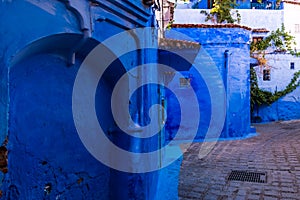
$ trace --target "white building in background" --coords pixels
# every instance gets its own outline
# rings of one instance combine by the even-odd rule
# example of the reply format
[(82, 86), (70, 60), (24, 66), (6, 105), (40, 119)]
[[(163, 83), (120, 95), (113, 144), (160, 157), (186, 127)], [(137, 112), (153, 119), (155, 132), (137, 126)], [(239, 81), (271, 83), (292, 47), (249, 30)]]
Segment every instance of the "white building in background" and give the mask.
[[(264, 28), (270, 31), (275, 31), (278, 27), (279, 29), (283, 23), (286, 28), (286, 30), (296, 37), (296, 41), (299, 41), (297, 45), (297, 49), (300, 49), (300, 1), (297, 2), (285, 1), (283, 10), (274, 10), (252, 9), (237, 9), (241, 16), (241, 20), (240, 24), (246, 26), (256, 29)], [(174, 13), (174, 24), (210, 24), (210, 21), (205, 22), (205, 15), (200, 13), (201, 10), (205, 10), (209, 11), (209, 9), (192, 9), (186, 7), (190, 7), (189, 4), (178, 4), (182, 6), (177, 6)], [(233, 9), (232, 13), (234, 14), (237, 11)]]
[[(285, 26), (285, 30), (295, 37), (296, 44), (293, 48), (298, 52), (300, 52), (300, 0), (290, 1), (283, 1), (281, 9), (237, 9), (241, 16), (241, 20), (240, 25), (243, 25), (252, 28), (252, 40), (257, 41), (267, 36), (272, 32), (284, 25)], [(295, 72), (300, 71), (300, 57), (293, 56), (287, 53), (275, 53), (270, 50), (265, 56), (268, 62), (266, 67), (260, 66), (255, 67), (257, 73), (259, 86), (263, 89), (272, 92), (284, 90), (291, 80)], [(276, 109), (274, 105), (260, 109), (260, 114), (263, 121), (283, 120), (300, 118), (300, 88), (297, 88), (295, 91), (280, 99), (276, 104)], [(205, 21), (206, 16), (200, 13), (201, 10), (205, 10), (209, 12), (209, 9), (192, 9), (192, 3), (181, 1), (177, 4), (174, 14), (174, 24), (210, 24), (213, 22)], [(233, 15), (237, 10), (233, 10)]]
[(175, 1), (177, 0), (157, 0), (157, 3), (158, 7), (155, 14), (156, 15), (156, 19), (158, 23), (159, 29), (159, 38), (163, 38), (164, 36), (164, 31), (167, 27), (170, 21), (171, 22), (173, 20), (174, 16), (174, 10), (177, 2)]
[(300, 52), (300, 1), (298, 0), (296, 1), (284, 1), (284, 24), (286, 28), (286, 30), (292, 34), (294, 36), (297, 43), (297, 47), (296, 47)]

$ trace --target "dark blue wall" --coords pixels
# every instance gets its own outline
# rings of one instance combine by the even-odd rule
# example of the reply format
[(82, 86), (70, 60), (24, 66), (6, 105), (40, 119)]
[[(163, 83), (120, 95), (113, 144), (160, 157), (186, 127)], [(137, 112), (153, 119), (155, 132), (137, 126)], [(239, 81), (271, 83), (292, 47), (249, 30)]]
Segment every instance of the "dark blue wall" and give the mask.
[(284, 120), (282, 121), (300, 119), (300, 103), (299, 94), (300, 90), (299, 86), (296, 90), (289, 94), (281, 98), (277, 101), (270, 105), (265, 105), (261, 106), (258, 110), (255, 110), (253, 114), (256, 116), (259, 116), (261, 122), (266, 122), (277, 121)]
[[(5, 180), (10, 184), (5, 196), (12, 199), (14, 195), (19, 195), (19, 199), (44, 199), (67, 198), (76, 199), (80, 198), (91, 199), (107, 199), (109, 194), (108, 186), (109, 182), (109, 168), (103, 165), (91, 156), (82, 144), (78, 136), (73, 122), (72, 109), (72, 89), (79, 63), (71, 67), (67, 67), (65, 62), (57, 56), (44, 54), (35, 56), (27, 59), (12, 67), (10, 71), (10, 118), (9, 125), (10, 129), (9, 142), (9, 176)], [(104, 97), (109, 93), (108, 87), (104, 85), (100, 90)], [(51, 184), (51, 190), (48, 195), (44, 190), (47, 184)], [(106, 109), (105, 99), (101, 98), (102, 106), (102, 111)], [(105, 118), (107, 125), (111, 124), (112, 119)], [(18, 192), (10, 190), (13, 184)]]
[[(1, 93), (0, 116), (0, 140), (1, 144), (8, 136), (8, 173), (1, 173), (3, 199), (131, 199), (153, 199), (156, 194), (157, 182), (157, 173), (137, 174), (124, 173), (108, 168), (95, 159), (85, 148), (79, 138), (75, 128), (72, 116), (72, 91), (75, 78), (80, 64), (88, 53), (100, 42), (113, 35), (127, 29), (139, 27), (147, 27), (153, 24), (152, 10), (137, 0), (123, 1), (96, 1), (92, 3), (88, 1), (43, 1), (30, 0), (26, 1), (0, 1), (0, 37), (0, 49), (2, 53), (0, 57), (0, 89)], [(125, 68), (119, 63), (115, 63), (113, 73), (108, 73), (100, 82), (97, 90), (96, 105), (98, 117), (104, 130), (108, 131), (114, 124), (110, 111), (110, 99), (112, 88), (117, 78), (129, 69), (138, 63), (137, 53), (125, 56), (124, 60)], [(118, 134), (111, 139), (128, 148), (130, 144), (125, 141), (120, 142)], [(145, 51), (143, 56), (154, 58), (158, 55), (153, 52), (149, 53)], [(132, 101), (132, 110), (136, 109), (137, 101)], [(145, 143), (145, 149), (149, 149), (152, 145)], [(157, 100), (157, 96), (153, 94), (153, 99)], [(133, 37), (132, 42), (138, 42)], [(147, 38), (151, 40), (156, 38)]]

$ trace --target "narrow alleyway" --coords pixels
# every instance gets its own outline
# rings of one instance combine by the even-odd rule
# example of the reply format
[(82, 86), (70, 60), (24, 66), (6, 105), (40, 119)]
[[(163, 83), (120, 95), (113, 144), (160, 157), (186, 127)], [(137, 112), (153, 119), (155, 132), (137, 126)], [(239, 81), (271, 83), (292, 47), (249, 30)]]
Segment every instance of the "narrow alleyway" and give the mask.
[[(256, 125), (258, 136), (243, 140), (227, 141), (219, 141), (211, 153), (206, 158), (199, 160), (198, 154), (201, 143), (194, 143), (185, 154), (181, 168), (179, 186), (179, 196), (181, 200), (196, 199), (214, 200), (221, 199), (256, 200), (260, 199), (269, 200), (277, 199), (288, 200), (292, 200), (300, 199), (300, 121), (291, 121), (287, 122), (278, 122)], [(257, 182), (228, 180), (229, 174), (234, 170), (241, 170), (249, 172), (257, 172), (266, 173), (266, 176), (261, 177), (266, 183)]]

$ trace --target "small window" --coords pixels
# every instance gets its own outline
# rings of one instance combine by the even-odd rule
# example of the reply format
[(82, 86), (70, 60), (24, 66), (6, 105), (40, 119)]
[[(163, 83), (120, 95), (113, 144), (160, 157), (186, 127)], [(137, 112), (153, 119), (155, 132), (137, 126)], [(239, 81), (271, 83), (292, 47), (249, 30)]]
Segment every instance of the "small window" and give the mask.
[(183, 88), (189, 87), (191, 83), (191, 79), (189, 78), (180, 78), (180, 87)]
[(296, 69), (295, 68), (294, 62), (291, 62), (290, 65), (290, 69), (292, 70)]
[(263, 80), (266, 81), (270, 81), (271, 80), (271, 76), (270, 69), (267, 69), (263, 70)]
[(253, 37), (252, 40), (254, 44), (258, 42), (263, 40), (263, 37)]

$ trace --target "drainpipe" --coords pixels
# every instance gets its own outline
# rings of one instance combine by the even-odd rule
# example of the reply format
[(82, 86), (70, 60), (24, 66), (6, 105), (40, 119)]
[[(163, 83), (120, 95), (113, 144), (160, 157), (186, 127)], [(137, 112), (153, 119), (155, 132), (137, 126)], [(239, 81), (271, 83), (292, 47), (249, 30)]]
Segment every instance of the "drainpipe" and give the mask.
[[(143, 103), (144, 95), (144, 91), (142, 87), (138, 92), (137, 96), (137, 107), (138, 113), (136, 113), (136, 118), (135, 116), (134, 122), (137, 123), (133, 125), (129, 125), (128, 130), (126, 130), (130, 133), (131, 132), (141, 132), (140, 125), (144, 125), (144, 117), (143, 119), (144, 109)], [(107, 22), (116, 26), (122, 29), (123, 29), (127, 30), (134, 40), (135, 40), (138, 57), (137, 55), (137, 66), (141, 66), (143, 63), (143, 59), (144, 55), (142, 48), (141, 50), (141, 45), (140, 40), (135, 32), (127, 27), (123, 25), (113, 21), (107, 18), (103, 17), (104, 18), (99, 18), (98, 17), (97, 22)], [(129, 147), (129, 150), (134, 150), (138, 152), (142, 151), (141, 150), (140, 144), (135, 143)], [(136, 71), (138, 72), (137, 79), (137, 84), (141, 83), (141, 80), (143, 72), (142, 66)]]
[(225, 50), (224, 55), (225, 60), (224, 63), (225, 61), (224, 65), (225, 71), (224, 69), (223, 79), (226, 90), (227, 90), (228, 78), (227, 79), (229, 64), (229, 57), (230, 55), (229, 50)]
[[(137, 92), (137, 107), (138, 111), (137, 112), (137, 117), (133, 126), (134, 127), (130, 126), (128, 131), (135, 132), (139, 132), (141, 131), (140, 127), (145, 125), (144, 112), (145, 107), (144, 106), (145, 103), (144, 100), (148, 96), (145, 96), (145, 92), (144, 87), (141, 87)], [(145, 63), (144, 60), (145, 56), (144, 49), (142, 49), (141, 42), (138, 36), (133, 30), (129, 30), (128, 32), (134, 39), (136, 44), (137, 50), (137, 66), (140, 66), (137, 70), (137, 84), (141, 86), (142, 80), (143, 82), (145, 72), (144, 70), (144, 66), (141, 66)], [(142, 143), (140, 138), (131, 138), (130, 141), (129, 151), (133, 152), (142, 153), (143, 143)], [(135, 198), (140, 195), (143, 194), (145, 196), (141, 198), (147, 200), (149, 195), (149, 191), (148, 190), (150, 186), (148, 181), (147, 178), (141, 178), (143, 179), (142, 190), (144, 191), (139, 191), (139, 193), (134, 194)], [(140, 176), (145, 176), (143, 175), (133, 175), (133, 179), (140, 179)], [(133, 164), (139, 164), (139, 160), (132, 160)]]
[[(107, 18), (100, 18), (96, 20), (99, 22), (107, 22), (126, 30), (128, 30), (128, 32), (132, 37), (135, 41), (137, 50), (138, 57), (137, 55), (137, 65), (142, 67), (138, 67), (137, 83), (139, 84), (141, 83), (145, 73), (143, 67), (141, 66), (144, 62), (144, 51), (141, 46), (141, 42), (138, 36), (133, 30), (129, 30), (128, 27), (111, 20)], [(140, 88), (137, 92), (137, 111), (138, 109), (137, 117), (134, 124), (128, 127), (128, 132), (139, 132), (141, 131), (140, 126), (141, 126), (145, 125), (144, 114), (144, 104), (145, 92), (143, 88)], [(72, 56), (71, 63), (75, 63), (75, 54), (76, 50), (79, 50), (89, 36), (90, 32), (85, 28), (84, 27), (82, 16), (80, 14), (77, 10), (70, 6), (70, 2), (68, 1), (64, 1), (66, 4), (67, 9), (74, 13), (77, 17), (80, 23), (81, 30), (83, 31), (83, 38), (79, 44), (75, 46)], [(137, 138), (131, 138), (129, 142), (129, 151), (141, 153), (142, 149), (142, 146), (141, 139)], [(146, 187), (145, 190), (146, 193), (145, 198), (148, 199), (147, 189), (149, 185), (148, 181), (144, 180), (146, 181), (144, 186)], [(131, 161), (135, 162), (135, 160)]]
[[(142, 49), (141, 50), (141, 45), (140, 40), (137, 35), (133, 30), (128, 30), (129, 34), (133, 37), (136, 43), (137, 49), (137, 55), (138, 53), (137, 60), (137, 66), (140, 66), (137, 71), (138, 72), (137, 77), (137, 83), (139, 86), (142, 81), (144, 70), (143, 71), (143, 66), (141, 66), (143, 63), (143, 59), (144, 53)], [(143, 118), (144, 112), (144, 107), (143, 103), (144, 95), (144, 90), (142, 86), (137, 92), (137, 104), (138, 110), (136, 122), (138, 126), (136, 126), (137, 129), (132, 131), (139, 131), (139, 126), (144, 126), (144, 116)], [(131, 146), (129, 147), (131, 151), (140, 152), (141, 152), (142, 146), (141, 148), (141, 143), (140, 139), (134, 138), (132, 138), (131, 141)]]
[(223, 80), (225, 88), (226, 98), (226, 112), (225, 129), (225, 133), (226, 137), (229, 137), (229, 96), (228, 79), (229, 62), (229, 58), (231, 54), (230, 55), (229, 50), (225, 50), (224, 55), (224, 67)]
[[(137, 66), (140, 66), (137, 71), (137, 85), (140, 85), (141, 82), (143, 77), (144, 71), (143, 67), (141, 66), (143, 63), (144, 51), (141, 46), (141, 42), (138, 36), (134, 31), (123, 25), (106, 18), (100, 18), (96, 20), (99, 22), (107, 22), (126, 30), (128, 30), (128, 32), (132, 37), (135, 40), (137, 52)], [(137, 112), (134, 119), (133, 118), (134, 124), (129, 124), (128, 126), (127, 133), (141, 132), (141, 126), (143, 126), (145, 122), (144, 119), (144, 104), (145, 92), (143, 88), (140, 88), (137, 92), (137, 97), (136, 101), (137, 105)], [(128, 150), (131, 152), (135, 152), (140, 153), (142, 152), (142, 146), (141, 139), (131, 137), (133, 138), (130, 138)], [(142, 193), (146, 193), (144, 199), (148, 199), (147, 196), (148, 195), (146, 191), (149, 183), (144, 179), (145, 183), (144, 186), (146, 187)], [(128, 175), (120, 174), (118, 173), (120, 172), (115, 172), (118, 176), (119, 179), (128, 178)], [(132, 160), (133, 164), (138, 164), (139, 160)], [(135, 196), (139, 195), (138, 193), (134, 193)], [(136, 176), (140, 176), (134, 174), (133, 177)], [(123, 196), (122, 198), (126, 199), (127, 198)]]

